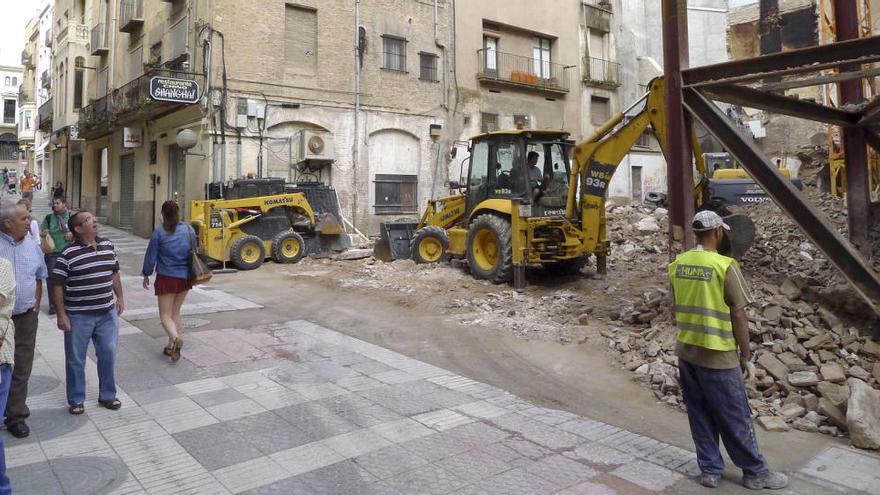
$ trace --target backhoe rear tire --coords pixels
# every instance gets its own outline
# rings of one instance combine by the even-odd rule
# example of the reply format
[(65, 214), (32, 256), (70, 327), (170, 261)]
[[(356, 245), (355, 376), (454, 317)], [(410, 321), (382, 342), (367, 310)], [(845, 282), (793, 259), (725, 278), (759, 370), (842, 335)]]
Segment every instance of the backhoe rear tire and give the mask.
[(548, 263), (544, 265), (545, 270), (549, 273), (555, 276), (575, 275), (580, 273), (581, 269), (587, 265), (589, 257), (583, 256), (576, 258), (552, 263)]
[(512, 249), (512, 234), (510, 221), (491, 214), (484, 214), (478, 216), (470, 225), (467, 238), (467, 257), (469, 266), (472, 273), (476, 278), (488, 280), (494, 283), (501, 283), (511, 281), (513, 274)]
[(411, 242), (411, 250), (412, 258), (417, 264), (434, 263), (445, 261), (448, 256), (448, 247), (449, 239), (446, 230), (436, 226), (427, 226), (418, 230)]
[(234, 265), (241, 270), (250, 270), (255, 269), (262, 265), (265, 258), (265, 250), (263, 242), (259, 237), (252, 235), (245, 235), (235, 240), (231, 247), (230, 257)]
[(300, 234), (294, 231), (286, 231), (280, 233), (273, 239), (272, 246), (272, 258), (277, 263), (296, 263), (304, 257), (306, 252), (305, 242)]

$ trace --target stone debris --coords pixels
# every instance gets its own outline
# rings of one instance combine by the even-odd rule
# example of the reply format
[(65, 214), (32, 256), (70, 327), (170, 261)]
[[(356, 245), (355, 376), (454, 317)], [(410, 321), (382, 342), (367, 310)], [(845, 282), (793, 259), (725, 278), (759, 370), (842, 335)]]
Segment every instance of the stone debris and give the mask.
[(782, 418), (774, 416), (758, 416), (757, 421), (765, 430), (773, 432), (783, 432), (791, 430), (789, 426)]
[(860, 379), (850, 378), (847, 383), (852, 391), (849, 399), (846, 417), (846, 425), (850, 435), (850, 440), (853, 446), (865, 449), (880, 449), (880, 391), (873, 389)]

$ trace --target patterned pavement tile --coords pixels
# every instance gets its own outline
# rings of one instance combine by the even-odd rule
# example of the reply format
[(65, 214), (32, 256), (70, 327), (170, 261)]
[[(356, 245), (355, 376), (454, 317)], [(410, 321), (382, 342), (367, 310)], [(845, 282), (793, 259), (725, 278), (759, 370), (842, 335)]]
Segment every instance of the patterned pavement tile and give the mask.
[(485, 479), (502, 472), (509, 470), (512, 466), (501, 460), (489, 456), (486, 452), (474, 450), (461, 454), (453, 456), (437, 462), (436, 465), (469, 482), (476, 482)]
[(448, 409), (443, 409), (434, 411), (415, 416), (412, 418), (430, 428), (440, 431), (444, 431), (455, 427), (474, 422), (474, 419)]
[(307, 434), (312, 442), (355, 430), (357, 426), (336, 414), (321, 404), (314, 402), (308, 402), (289, 406), (272, 411), (291, 424), (295, 425)]
[(220, 421), (226, 421), (235, 419), (250, 415), (258, 414), (267, 410), (250, 399), (244, 399), (204, 408)]
[(578, 484), (558, 493), (557, 495), (617, 495), (617, 492), (608, 486), (592, 482), (584, 482)]
[(427, 464), (427, 461), (400, 446), (394, 445), (354, 458), (353, 461), (376, 477), (383, 480), (404, 472), (408, 471)]
[(610, 473), (613, 475), (631, 482), (649, 490), (659, 492), (673, 485), (683, 478), (680, 474), (670, 470), (645, 461), (635, 461), (635, 462), (623, 465)]
[(313, 489), (313, 493), (330, 495), (341, 494), (352, 494), (369, 492), (370, 484), (379, 480), (356, 464), (350, 461), (343, 461), (303, 474), (298, 477)]
[(247, 399), (247, 397), (232, 388), (224, 388), (218, 390), (191, 395), (190, 398), (199, 405), (204, 408), (224, 404), (231, 402)]
[(279, 481), (243, 492), (242, 495), (312, 495), (313, 489), (298, 477), (289, 477)]
[(226, 424), (220, 423), (174, 434), (174, 439), (201, 464), (208, 470), (211, 471), (254, 459), (263, 455), (258, 449), (250, 444), (244, 436), (229, 428)]
[(446, 458), (472, 449), (472, 446), (446, 433), (437, 433), (406, 442), (400, 445), (418, 456), (431, 462)]
[(401, 419), (377, 425), (370, 427), (370, 430), (378, 434), (384, 438), (394, 443), (401, 443), (434, 433), (432, 430), (413, 420), (408, 418)]
[(574, 456), (580, 459), (586, 460), (589, 464), (602, 470), (612, 469), (618, 466), (630, 463), (636, 459), (633, 456), (603, 445), (594, 443), (589, 443), (579, 446), (574, 452)]
[(416, 494), (437, 495), (449, 493), (458, 488), (465, 486), (467, 482), (451, 473), (435, 465), (427, 465), (389, 479), (386, 482), (392, 487), (406, 494)]
[(130, 392), (130, 397), (142, 406), (155, 402), (179, 398), (186, 395), (176, 387), (170, 385), (168, 386), (134, 392)]
[(321, 441), (322, 444), (330, 448), (344, 457), (349, 458), (357, 457), (362, 455), (391, 445), (391, 443), (378, 434), (368, 429), (361, 429), (355, 431), (331, 437)]
[(552, 455), (527, 466), (525, 468), (528, 472), (560, 486), (567, 487), (587, 480), (599, 474), (599, 472), (583, 464), (559, 455)]
[(365, 408), (353, 410), (348, 410), (340, 413), (340, 416), (346, 420), (360, 427), (369, 427), (388, 422), (403, 419), (403, 416), (377, 404), (374, 404)]
[(291, 474), (296, 475), (304, 473), (330, 465), (345, 459), (342, 456), (328, 447), (318, 442), (314, 442), (275, 453), (269, 456), (274, 460)]
[(243, 436), (253, 446), (264, 454), (271, 454), (309, 443), (309, 435), (272, 412), (266, 412), (260, 414), (249, 416), (226, 422), (227, 427)]
[(517, 468), (505, 472), (477, 484), (480, 489), (485, 490), (485, 493), (495, 494), (540, 495), (549, 494), (559, 490), (558, 486), (529, 473), (521, 468)]
[(212, 475), (234, 494), (281, 480), (288, 476), (286, 470), (269, 457), (259, 457), (254, 459), (212, 471)]
[(522, 456), (533, 460), (537, 460), (548, 456), (551, 452), (546, 448), (530, 441), (516, 437), (502, 440), (501, 444), (509, 448), (518, 453)]
[(471, 424), (460, 426), (447, 431), (452, 436), (464, 443), (473, 447), (478, 447), (497, 442), (509, 437), (509, 434), (503, 431), (484, 423), (471, 423)]

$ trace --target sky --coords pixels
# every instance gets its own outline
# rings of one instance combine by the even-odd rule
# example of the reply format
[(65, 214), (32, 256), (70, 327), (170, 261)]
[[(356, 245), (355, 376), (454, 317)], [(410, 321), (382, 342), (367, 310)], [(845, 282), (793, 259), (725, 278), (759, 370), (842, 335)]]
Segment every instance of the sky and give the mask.
[(27, 23), (36, 13), (42, 0), (0, 0), (0, 48), (0, 65), (20, 66), (21, 60), (21, 53), (24, 48), (24, 30)]

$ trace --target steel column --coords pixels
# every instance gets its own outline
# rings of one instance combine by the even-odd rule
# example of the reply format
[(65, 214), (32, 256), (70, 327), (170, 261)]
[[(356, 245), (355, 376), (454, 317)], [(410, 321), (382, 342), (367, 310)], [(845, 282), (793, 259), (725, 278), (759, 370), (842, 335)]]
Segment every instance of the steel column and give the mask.
[(799, 190), (772, 165), (753, 144), (744, 139), (719, 108), (694, 88), (686, 88), (683, 92), (684, 102), (690, 113), (708, 129), (763, 188), (837, 268), (842, 272), (870, 307), (877, 313), (880, 300), (880, 279), (864, 260), (828, 221), (822, 213), (803, 197)]
[[(868, 228), (870, 220), (870, 190), (868, 174), (868, 161), (867, 150), (864, 134), (858, 129), (843, 129), (843, 141), (847, 187), (847, 199), (849, 238), (858, 249), (867, 255), (870, 250), (868, 239)], [(859, 30), (858, 6), (856, 0), (834, 0), (834, 10), (837, 29), (836, 33), (837, 41), (842, 41), (858, 39), (860, 35)], [(838, 83), (841, 106), (852, 104), (861, 104), (864, 98), (861, 80), (852, 80)], [(847, 68), (848, 70), (859, 70), (858, 66)]]
[(687, 0), (662, 0), (664, 77), (666, 84), (664, 99), (666, 108), (666, 153), (668, 185), (669, 217), (669, 237), (670, 257), (675, 255), (677, 241), (683, 251), (694, 246), (694, 238), (691, 226), (694, 210), (692, 155), (690, 145), (690, 122), (685, 116), (682, 101), (682, 68), (687, 68), (689, 63), (687, 24)]

